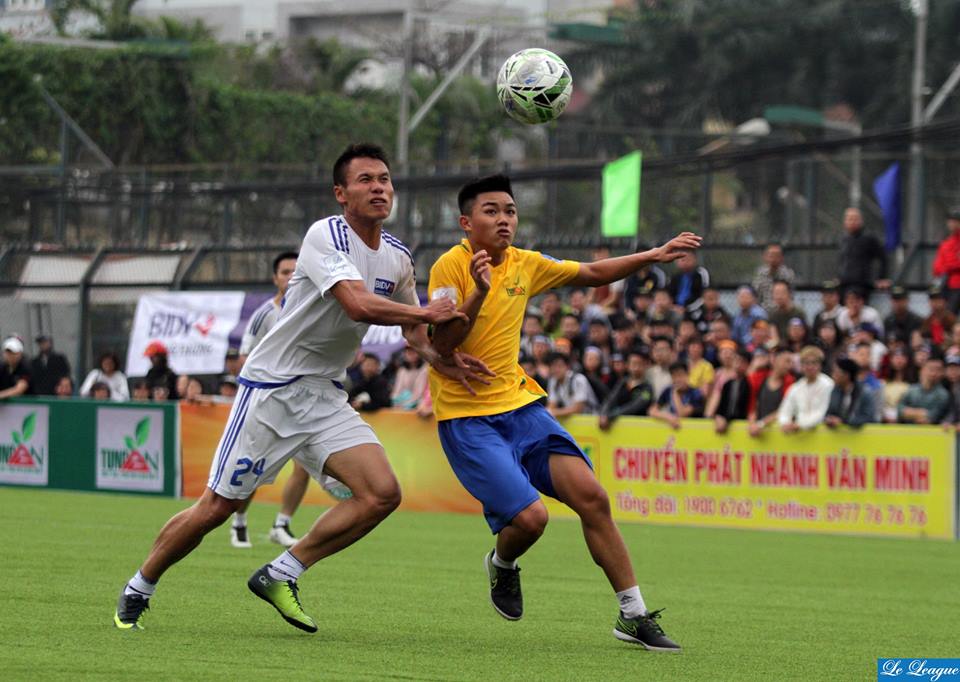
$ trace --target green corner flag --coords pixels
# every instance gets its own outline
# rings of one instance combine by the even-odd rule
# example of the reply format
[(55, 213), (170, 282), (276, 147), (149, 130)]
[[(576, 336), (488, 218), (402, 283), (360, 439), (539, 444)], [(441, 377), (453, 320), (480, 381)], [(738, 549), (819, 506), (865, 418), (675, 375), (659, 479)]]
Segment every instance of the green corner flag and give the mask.
[(602, 237), (628, 237), (637, 235), (639, 226), (639, 218), (642, 154), (639, 150), (627, 155), (605, 165), (602, 172), (602, 194), (603, 200), (601, 226)]

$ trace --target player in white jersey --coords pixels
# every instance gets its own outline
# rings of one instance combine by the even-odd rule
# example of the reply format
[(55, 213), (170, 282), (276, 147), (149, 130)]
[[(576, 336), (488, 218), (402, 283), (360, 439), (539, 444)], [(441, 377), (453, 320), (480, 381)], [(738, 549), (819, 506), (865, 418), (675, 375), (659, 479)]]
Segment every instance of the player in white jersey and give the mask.
[(467, 385), (469, 380), (485, 381), (486, 367), (474, 358), (457, 354), (449, 364), (433, 350), (427, 337), (427, 325), (466, 317), (449, 298), (437, 299), (421, 309), (416, 295), (413, 260), (405, 245), (381, 229), (393, 205), (393, 188), (384, 151), (374, 145), (352, 145), (334, 163), (334, 194), (344, 213), (316, 222), (306, 234), (278, 323), (250, 354), (239, 378), (241, 386), (212, 465), (207, 489), (194, 505), (171, 518), (162, 529), (143, 565), (123, 588), (114, 617), (116, 627), (126, 630), (142, 630), (143, 615), (162, 573), (197, 547), (207, 533), (224, 523), (258, 485), (272, 481), (287, 460), (294, 456), (315, 479), (327, 472), (348, 486), (354, 495), (330, 508), (294, 546), (253, 573), (247, 584), (252, 593), (271, 604), (287, 622), (307, 632), (317, 632), (316, 621), (302, 611), (296, 582), (305, 568), (361, 539), (400, 504), (400, 488), (376, 435), (349, 404), (342, 383), (369, 324), (401, 325), (407, 342), (438, 371)]
[[(283, 298), (295, 270), (298, 254), (294, 252), (283, 252), (273, 259), (273, 280), (277, 293), (265, 301), (251, 315), (243, 335), (239, 351), (241, 365), (250, 353), (275, 325), (281, 313)], [(289, 548), (297, 542), (290, 528), (290, 521), (302, 501), (309, 483), (309, 473), (295, 460), (292, 473), (284, 485), (280, 510), (269, 533), (270, 540)], [(248, 548), (253, 547), (248, 534), (246, 512), (255, 495), (251, 494), (234, 514), (230, 532), (231, 545), (237, 548)], [(338, 490), (344, 487), (332, 477), (324, 476), (323, 486)]]

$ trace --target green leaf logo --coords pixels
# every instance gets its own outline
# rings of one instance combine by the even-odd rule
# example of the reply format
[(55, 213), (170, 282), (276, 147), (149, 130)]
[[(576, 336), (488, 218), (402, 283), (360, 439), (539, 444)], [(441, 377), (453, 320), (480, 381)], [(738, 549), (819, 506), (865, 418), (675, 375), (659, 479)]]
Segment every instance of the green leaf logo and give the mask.
[(15, 431), (13, 432), (12, 433), (12, 438), (14, 442), (18, 446), (22, 444), (22, 441), (19, 432)]
[(36, 413), (30, 413), (25, 418), (22, 425), (23, 440), (26, 441), (30, 440), (35, 430), (36, 418)]
[(148, 439), (150, 431), (150, 418), (147, 417), (138, 422), (136, 429), (136, 444), (138, 447), (142, 447)]
[(124, 439), (126, 446), (128, 450), (134, 450), (136, 446), (133, 440), (130, 436), (125, 436)]

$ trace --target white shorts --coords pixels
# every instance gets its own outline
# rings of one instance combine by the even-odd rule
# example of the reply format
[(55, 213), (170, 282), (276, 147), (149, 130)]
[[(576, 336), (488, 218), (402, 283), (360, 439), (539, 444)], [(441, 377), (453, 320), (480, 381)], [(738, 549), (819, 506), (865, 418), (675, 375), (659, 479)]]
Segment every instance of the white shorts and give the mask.
[(283, 386), (256, 384), (244, 380), (236, 397), (225, 429), (211, 466), (208, 487), (221, 496), (231, 499), (246, 499), (260, 485), (272, 482), (289, 459), (295, 458), (313, 478), (320, 481), (326, 460), (332, 454), (362, 444), (380, 444), (372, 429), (348, 403), (347, 392), (329, 380), (312, 377), (303, 377)]

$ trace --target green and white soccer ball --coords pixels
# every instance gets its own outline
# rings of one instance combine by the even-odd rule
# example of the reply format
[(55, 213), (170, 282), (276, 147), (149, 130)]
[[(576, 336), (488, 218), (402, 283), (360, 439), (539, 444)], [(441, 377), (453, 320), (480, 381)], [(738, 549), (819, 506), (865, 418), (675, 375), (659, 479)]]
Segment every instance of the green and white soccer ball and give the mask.
[(518, 52), (507, 59), (501, 68), (497, 80), (497, 95), (507, 114), (517, 121), (528, 124), (545, 123), (558, 117), (564, 110), (569, 102), (572, 91), (572, 79), (569, 69), (560, 57), (546, 49), (530, 48)]

